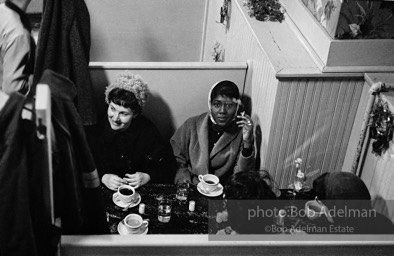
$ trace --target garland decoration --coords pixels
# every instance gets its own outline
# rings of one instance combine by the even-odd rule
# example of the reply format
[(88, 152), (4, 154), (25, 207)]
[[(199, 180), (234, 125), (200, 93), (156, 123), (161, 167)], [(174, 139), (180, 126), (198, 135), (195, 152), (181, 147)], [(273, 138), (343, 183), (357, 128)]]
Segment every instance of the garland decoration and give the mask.
[(281, 5), (278, 0), (244, 0), (243, 5), (248, 7), (249, 11), (248, 13), (250, 17), (255, 17), (257, 20), (262, 21), (267, 21), (265, 20), (274, 21), (278, 21), (280, 22), (284, 20), (284, 15), (281, 9)]
[(375, 140), (372, 144), (372, 153), (380, 156), (390, 147), (390, 142), (393, 138), (394, 124), (394, 116), (389, 109), (388, 103), (379, 98), (373, 107), (370, 116), (369, 127), (370, 125), (370, 137)]

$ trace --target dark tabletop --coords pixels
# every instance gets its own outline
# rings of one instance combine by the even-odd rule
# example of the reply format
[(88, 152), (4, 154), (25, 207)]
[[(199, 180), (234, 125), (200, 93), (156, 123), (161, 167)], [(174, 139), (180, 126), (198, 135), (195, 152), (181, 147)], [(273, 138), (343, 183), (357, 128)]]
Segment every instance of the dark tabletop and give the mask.
[[(181, 201), (175, 198), (176, 192), (176, 186), (172, 184), (148, 184), (135, 190), (141, 195), (141, 203), (145, 204), (145, 210), (144, 214), (139, 214), (145, 219), (149, 219), (149, 227), (148, 234), (206, 234), (214, 232), (217, 227), (208, 227), (209, 218), (216, 218), (216, 215), (209, 216), (208, 211), (208, 204), (215, 201), (222, 202), (222, 195), (215, 197), (208, 197), (199, 193), (194, 185), (190, 185), (189, 190), (189, 195), (187, 201)], [(115, 205), (112, 199), (114, 192), (102, 186), (102, 192), (104, 197), (110, 233), (117, 234), (117, 227), (119, 222), (127, 215), (131, 213), (138, 213), (139, 205), (125, 210), (119, 206)], [(172, 199), (172, 213), (170, 223), (162, 223), (158, 221), (157, 212), (158, 199), (164, 197)], [(189, 211), (189, 200), (195, 201), (195, 211)], [(216, 204), (220, 206), (222, 204)]]
[[(149, 219), (149, 227), (148, 234), (216, 234), (217, 231), (225, 227), (227, 223), (216, 223), (216, 213), (223, 210), (223, 195), (215, 197), (208, 197), (199, 193), (197, 189), (194, 185), (190, 185), (188, 199), (185, 201), (176, 200), (176, 186), (173, 184), (148, 184), (135, 190), (141, 195), (141, 203), (145, 204), (145, 209), (144, 214), (139, 214), (145, 219)], [(118, 234), (117, 227), (120, 221), (127, 215), (131, 213), (138, 213), (139, 205), (126, 209), (120, 207), (115, 204), (112, 199), (114, 192), (102, 186), (102, 192), (106, 209), (109, 228), (111, 234)], [(283, 208), (295, 206), (301, 209), (307, 200), (313, 199), (313, 195), (307, 191), (293, 195), (291, 190), (281, 190), (281, 195), (279, 199), (283, 201)], [(172, 213), (170, 223), (161, 223), (157, 217), (157, 210), (158, 200), (163, 197), (170, 198), (172, 202)], [(297, 217), (296, 218), (286, 217), (285, 221), (286, 225), (303, 224), (309, 220)], [(189, 200), (195, 201), (195, 211), (189, 211)]]

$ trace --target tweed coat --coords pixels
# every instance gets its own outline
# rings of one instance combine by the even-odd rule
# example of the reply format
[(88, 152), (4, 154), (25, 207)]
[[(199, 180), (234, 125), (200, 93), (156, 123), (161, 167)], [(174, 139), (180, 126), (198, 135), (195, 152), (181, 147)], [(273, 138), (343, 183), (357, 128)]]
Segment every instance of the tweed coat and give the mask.
[(178, 165), (175, 178), (175, 182), (183, 179), (190, 180), (195, 184), (198, 184), (198, 175), (202, 174), (212, 173), (218, 176), (222, 182), (230, 175), (237, 172), (244, 171), (254, 170), (255, 161), (254, 152), (248, 157), (244, 157), (241, 152), (243, 144), (242, 129), (235, 124), (224, 132), (209, 153), (209, 116), (207, 112), (202, 114), (188, 119), (180, 126), (172, 137), (170, 142)]

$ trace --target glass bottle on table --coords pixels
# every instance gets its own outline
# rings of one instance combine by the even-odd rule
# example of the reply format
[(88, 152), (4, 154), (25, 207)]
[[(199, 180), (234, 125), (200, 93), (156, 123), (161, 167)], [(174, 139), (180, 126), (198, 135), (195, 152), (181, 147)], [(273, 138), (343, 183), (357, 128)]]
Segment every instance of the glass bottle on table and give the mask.
[(186, 201), (188, 197), (189, 189), (189, 183), (185, 182), (180, 182), (176, 184), (177, 189), (176, 194), (176, 198), (181, 201)]
[(164, 197), (158, 199), (158, 220), (163, 223), (167, 223), (170, 221), (171, 217), (172, 207), (172, 203), (171, 199)]

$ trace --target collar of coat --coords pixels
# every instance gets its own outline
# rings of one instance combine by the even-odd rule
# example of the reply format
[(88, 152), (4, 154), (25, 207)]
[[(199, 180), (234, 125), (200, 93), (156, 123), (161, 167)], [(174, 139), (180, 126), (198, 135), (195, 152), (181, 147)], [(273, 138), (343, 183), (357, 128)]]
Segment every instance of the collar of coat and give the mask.
[[(209, 154), (209, 157), (212, 158), (227, 146), (234, 140), (236, 139), (240, 132), (241, 128), (238, 127), (234, 121), (231, 126), (225, 129), (224, 132), (214, 146), (212, 150)], [(208, 114), (203, 118), (198, 120), (197, 126), (198, 128), (198, 133), (199, 143), (202, 151), (204, 152), (208, 152), (209, 148), (209, 134), (208, 136), (209, 130), (209, 114)]]

